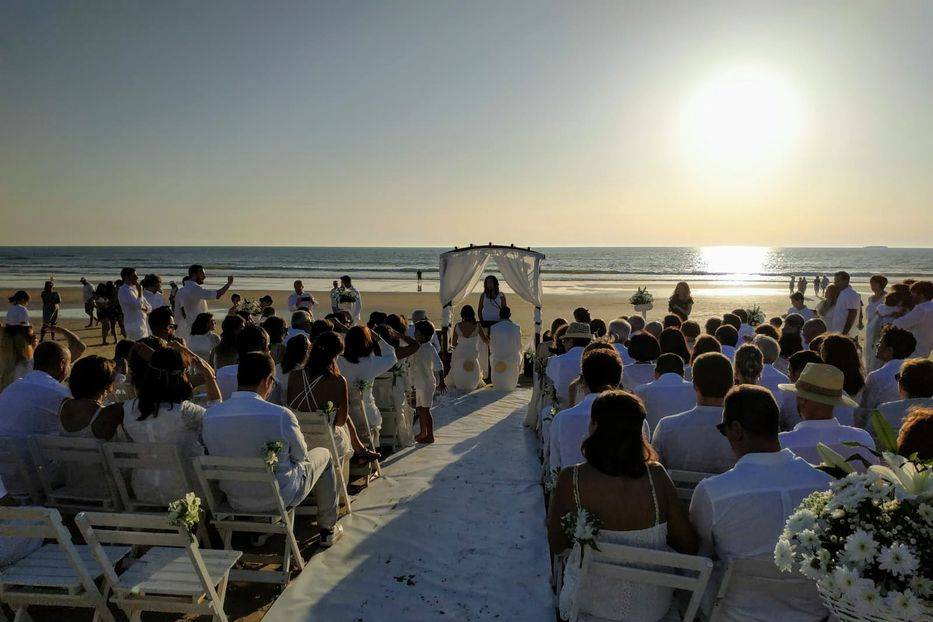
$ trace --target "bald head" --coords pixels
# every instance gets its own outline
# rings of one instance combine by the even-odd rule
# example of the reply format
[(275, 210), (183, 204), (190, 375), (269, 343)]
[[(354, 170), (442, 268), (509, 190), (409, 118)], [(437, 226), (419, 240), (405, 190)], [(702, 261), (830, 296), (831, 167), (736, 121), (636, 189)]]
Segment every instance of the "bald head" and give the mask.
[(67, 377), (71, 361), (70, 351), (58, 342), (46, 341), (39, 344), (34, 351), (33, 360), (33, 369), (45, 372), (57, 380), (62, 381)]

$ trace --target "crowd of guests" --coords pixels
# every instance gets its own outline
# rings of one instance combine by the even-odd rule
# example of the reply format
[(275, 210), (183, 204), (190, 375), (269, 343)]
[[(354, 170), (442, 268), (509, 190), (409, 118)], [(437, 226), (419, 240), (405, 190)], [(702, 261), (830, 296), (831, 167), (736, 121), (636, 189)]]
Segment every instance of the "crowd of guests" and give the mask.
[[(832, 304), (817, 315), (806, 312), (802, 294), (794, 291), (788, 314), (755, 322), (743, 308), (706, 320), (703, 327), (689, 318), (692, 304), (688, 288), (679, 286), (670, 300), (670, 315), (649, 323), (638, 315), (606, 322), (591, 318), (586, 308), (575, 309), (572, 321), (556, 318), (536, 352), (538, 376), (529, 421), (539, 429), (550, 497), (548, 533), (552, 551), (564, 566), (560, 603), (561, 616), (568, 617), (578, 599), (586, 600), (588, 611), (610, 619), (659, 620), (671, 606), (671, 589), (639, 587), (621, 580), (579, 588), (580, 546), (568, 537), (564, 524), (582, 508), (600, 521), (599, 541), (709, 556), (721, 562), (750, 558), (769, 560), (788, 516), (809, 493), (827, 488), (836, 471), (822, 462), (817, 446), (822, 443), (849, 460), (860, 471), (876, 460), (872, 412), (877, 411), (896, 432), (900, 455), (933, 459), (933, 360), (931, 346), (933, 283), (915, 280), (896, 284), (886, 293), (887, 279), (874, 276), (866, 316), (879, 328), (873, 342), (860, 344), (852, 331), (862, 313), (861, 300), (843, 272), (823, 291)], [(823, 620), (828, 615), (814, 591), (778, 595), (737, 579), (724, 600), (723, 616), (730, 620)], [(698, 480), (688, 507), (679, 502), (670, 472), (686, 472)]]

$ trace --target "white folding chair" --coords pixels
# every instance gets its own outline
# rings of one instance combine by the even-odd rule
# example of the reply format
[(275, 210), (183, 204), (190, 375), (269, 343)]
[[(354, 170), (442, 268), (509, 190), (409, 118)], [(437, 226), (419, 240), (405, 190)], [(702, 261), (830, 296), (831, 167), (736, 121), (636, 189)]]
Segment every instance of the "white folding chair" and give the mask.
[(84, 510), (121, 510), (120, 497), (112, 480), (102, 449), (102, 444), (99, 440), (90, 438), (35, 435), (29, 438), (29, 447), (36, 469), (36, 473), (46, 498), (46, 504), (66, 512), (76, 512)]
[(697, 471), (675, 470), (669, 470), (668, 473), (674, 485), (678, 498), (688, 503), (690, 502), (694, 491), (699, 482), (716, 474)]
[[(350, 500), (347, 487), (347, 478), (349, 474), (349, 462), (352, 454), (347, 454), (341, 459), (338, 454), (332, 426), (324, 412), (320, 411), (307, 412), (293, 411), (296, 417), (308, 448), (322, 447), (328, 449), (331, 455), (337, 481), (338, 493), (348, 515), (352, 513)], [(298, 507), (297, 514), (304, 514), (303, 505)]]
[[(29, 620), (27, 608), (33, 605), (90, 608), (94, 609), (94, 622), (100, 620), (114, 622), (114, 617), (106, 604), (111, 582), (105, 580), (101, 588), (94, 582), (103, 575), (89, 546), (74, 546), (69, 532), (62, 523), (60, 512), (54, 509), (37, 507), (0, 507), (0, 535), (8, 537), (47, 539), (54, 541), (44, 545), (0, 572), (0, 599), (15, 611), (15, 621)], [(130, 546), (110, 546), (101, 548), (99, 554), (113, 565), (130, 553)]]
[[(805, 602), (812, 610), (814, 619), (829, 615), (824, 609), (814, 582), (797, 574), (781, 573), (770, 559), (750, 559), (736, 559), (726, 564), (708, 618), (712, 622), (718, 622), (726, 619), (725, 612), (729, 607), (729, 601), (737, 590), (753, 590), (759, 600), (765, 594), (773, 601), (776, 611), (798, 611)], [(782, 601), (789, 604), (785, 607), (781, 606)]]
[[(127, 511), (140, 513), (151, 512), (163, 512), (172, 500), (180, 498), (190, 491), (198, 491), (194, 482), (190, 481), (185, 471), (175, 445), (155, 443), (121, 443), (109, 442), (103, 444), (104, 455), (123, 506)], [(157, 474), (160, 479), (159, 486), (166, 493), (159, 499), (140, 497), (133, 488), (133, 472), (147, 470)]]
[[(126, 614), (131, 622), (139, 622), (143, 612), (149, 611), (204, 615), (211, 615), (214, 622), (227, 622), (223, 607), (230, 571), (242, 554), (238, 551), (224, 550), (201, 550), (196, 541), (183, 527), (171, 526), (167, 514), (125, 514), (82, 512), (74, 520), (113, 590), (113, 595), (110, 600)], [(119, 576), (103, 544), (118, 544), (149, 548), (132, 562)]]
[(374, 381), (373, 392), (374, 397), (383, 419), (379, 439), (380, 445), (386, 443), (390, 446), (392, 451), (396, 451), (401, 445), (399, 433), (399, 428), (404, 422), (401, 412), (402, 405), (396, 403), (393, 388), (393, 374), (389, 373), (376, 377)]
[(0, 437), (0, 475), (7, 493), (20, 505), (41, 505), (43, 499), (41, 491), (34, 475), (36, 471), (33, 461), (24, 438), (15, 437)]
[[(623, 581), (671, 588), (689, 593), (690, 598), (680, 618), (685, 622), (692, 622), (697, 613), (713, 567), (713, 562), (708, 558), (658, 550), (599, 542), (599, 551), (588, 549), (584, 553), (578, 586), (582, 593), (590, 582)], [(601, 620), (590, 611), (591, 603), (584, 598), (577, 598), (568, 622), (579, 622)]]
[[(290, 565), (293, 560), (300, 571), (304, 569), (304, 561), (294, 530), (295, 507), (287, 508), (282, 498), (277, 480), (261, 458), (232, 458), (204, 456), (196, 459), (195, 470), (212, 516), (211, 522), (221, 533), (225, 550), (231, 550), (233, 533), (253, 533), (284, 536), (285, 542), (281, 570), (253, 570), (238, 568), (231, 571), (231, 581), (241, 581), (286, 584), (290, 581)], [(249, 512), (233, 509), (223, 497), (219, 487), (221, 483), (265, 484), (275, 501), (275, 509), (265, 512)], [(243, 554), (242, 562), (256, 561), (257, 555)]]
[[(356, 389), (351, 387), (350, 392), (350, 400), (359, 400), (358, 412), (360, 416), (354, 422), (358, 436), (365, 445), (367, 442), (370, 449), (377, 452), (379, 445), (379, 440), (374, 432), (369, 425), (362, 403), (361, 393)], [(367, 464), (365, 467), (356, 467), (351, 464), (351, 476), (365, 476), (367, 485), (374, 474), (377, 477), (381, 477), (381, 463), (377, 460)]]

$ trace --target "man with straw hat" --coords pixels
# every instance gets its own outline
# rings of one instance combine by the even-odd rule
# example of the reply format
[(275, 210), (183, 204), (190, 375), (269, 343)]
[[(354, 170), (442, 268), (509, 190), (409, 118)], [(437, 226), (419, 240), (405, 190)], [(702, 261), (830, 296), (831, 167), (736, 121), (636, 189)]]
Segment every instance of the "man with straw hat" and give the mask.
[(843, 392), (844, 373), (834, 366), (822, 363), (808, 363), (794, 384), (778, 384), (781, 390), (796, 394), (797, 406), (801, 421), (790, 431), (781, 433), (779, 437), (781, 447), (789, 449), (812, 464), (818, 464), (822, 461), (816, 447), (821, 442), (846, 458), (857, 453), (871, 462), (873, 457), (869, 452), (856, 447), (845, 446), (845, 442), (857, 442), (874, 449), (874, 442), (870, 434), (863, 429), (842, 425), (833, 415), (834, 407), (857, 407), (857, 403)]
[(584, 349), (592, 339), (592, 332), (589, 324), (584, 322), (571, 322), (562, 339), (566, 352), (557, 356), (551, 357), (548, 361), (546, 373), (554, 385), (560, 408), (569, 408), (569, 385), (581, 372), (581, 362)]

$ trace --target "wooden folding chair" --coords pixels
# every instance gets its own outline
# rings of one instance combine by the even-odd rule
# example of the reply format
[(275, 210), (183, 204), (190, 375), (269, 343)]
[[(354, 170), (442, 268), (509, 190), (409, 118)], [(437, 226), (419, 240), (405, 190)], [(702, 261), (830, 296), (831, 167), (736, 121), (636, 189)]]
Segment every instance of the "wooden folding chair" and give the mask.
[[(671, 588), (689, 593), (690, 597), (681, 618), (685, 622), (692, 622), (696, 616), (713, 567), (713, 562), (709, 558), (644, 548), (599, 542), (599, 551), (587, 549), (584, 554), (579, 580), (579, 590), (584, 593), (588, 584), (624, 581)], [(603, 619), (595, 616), (590, 608), (592, 603), (583, 598), (577, 598), (568, 622), (580, 622)]]
[(35, 476), (36, 469), (26, 443), (27, 438), (0, 437), (0, 471), (7, 494), (13, 498), (20, 505), (41, 505), (43, 500), (41, 491)]
[[(707, 617), (710, 622), (720, 622), (726, 619), (724, 613), (727, 608), (730, 595), (737, 590), (754, 587), (755, 593), (761, 596), (768, 594), (773, 600), (776, 610), (799, 611), (802, 598), (810, 598), (815, 618), (819, 617), (821, 612), (826, 615), (814, 582), (800, 575), (783, 573), (777, 568), (771, 559), (735, 559), (726, 564), (719, 585), (714, 602)], [(793, 606), (781, 607), (781, 602), (789, 598), (794, 601)]]
[[(99, 589), (95, 581), (105, 574), (100, 570), (90, 547), (74, 545), (69, 532), (62, 523), (60, 512), (54, 509), (35, 507), (0, 507), (0, 536), (49, 539), (54, 541), (44, 545), (0, 572), (0, 599), (15, 611), (15, 622), (29, 619), (27, 610), (30, 605), (94, 608), (94, 621), (114, 622), (114, 617), (106, 603), (111, 583), (107, 579)], [(98, 554), (112, 566), (129, 554), (130, 546), (100, 547)]]
[[(349, 474), (349, 462), (352, 454), (348, 454), (341, 459), (338, 454), (332, 425), (328, 420), (327, 415), (321, 411), (304, 412), (300, 411), (294, 412), (308, 448), (322, 447), (328, 449), (331, 455), (337, 481), (338, 493), (348, 515), (352, 513), (350, 500), (347, 487), (347, 478)], [(302, 508), (306, 506), (302, 505), (298, 507), (297, 514), (304, 514)]]
[(675, 487), (679, 499), (688, 503), (691, 501), (694, 490), (700, 481), (717, 474), (697, 471), (673, 470), (669, 470), (668, 473)]
[[(36, 435), (29, 438), (29, 447), (36, 469), (36, 473), (46, 498), (46, 504), (68, 513), (86, 510), (121, 510), (120, 497), (112, 480), (102, 449), (102, 444), (99, 440), (90, 438), (46, 436)], [(63, 483), (58, 482), (60, 477), (64, 479)]]
[[(113, 594), (110, 600), (126, 614), (131, 622), (139, 622), (143, 612), (149, 611), (204, 615), (211, 615), (214, 622), (227, 622), (223, 606), (230, 571), (242, 554), (238, 551), (203, 550), (198, 547), (197, 540), (182, 527), (171, 526), (167, 514), (124, 514), (81, 512), (74, 520), (112, 588)], [(122, 573), (118, 575), (111, 560), (102, 544), (119, 544), (149, 548)]]
[[(374, 432), (369, 425), (362, 403), (361, 393), (354, 388), (350, 389), (350, 400), (360, 400), (359, 409), (360, 421), (358, 422), (354, 419), (358, 436), (365, 445), (367, 442), (370, 449), (377, 452), (379, 445), (379, 440)], [(374, 475), (381, 478), (381, 463), (377, 460), (368, 464), (364, 467), (355, 467), (351, 464), (351, 476), (365, 476), (367, 485)]]
[[(200, 494), (193, 482), (189, 481), (175, 445), (154, 443), (121, 443), (109, 442), (103, 444), (103, 452), (112, 477), (124, 508), (130, 512), (140, 513), (165, 511), (167, 506), (172, 500), (181, 498), (188, 492), (194, 491)], [(134, 472), (144, 470), (157, 474), (160, 479), (160, 488), (166, 492), (158, 499), (138, 497), (132, 485)]]
[[(304, 568), (304, 561), (294, 531), (295, 508), (287, 508), (282, 498), (276, 477), (261, 458), (233, 458), (205, 456), (195, 459), (195, 470), (212, 516), (211, 522), (221, 533), (225, 550), (231, 550), (232, 537), (234, 533), (243, 532), (273, 535), (282, 534), (285, 540), (281, 571), (238, 569), (231, 570), (231, 581), (241, 581), (286, 584), (290, 581), (290, 565), (293, 560), (300, 571)], [(221, 483), (247, 483), (267, 485), (275, 501), (276, 509), (266, 512), (251, 512), (236, 510), (229, 505), (220, 489)], [(254, 561), (257, 555), (243, 554), (242, 562)]]
[(393, 387), (393, 373), (380, 375), (374, 379), (373, 394), (383, 419), (379, 440), (380, 445), (387, 444), (394, 453), (401, 445), (399, 427), (405, 423), (401, 412), (403, 405), (396, 403)]

